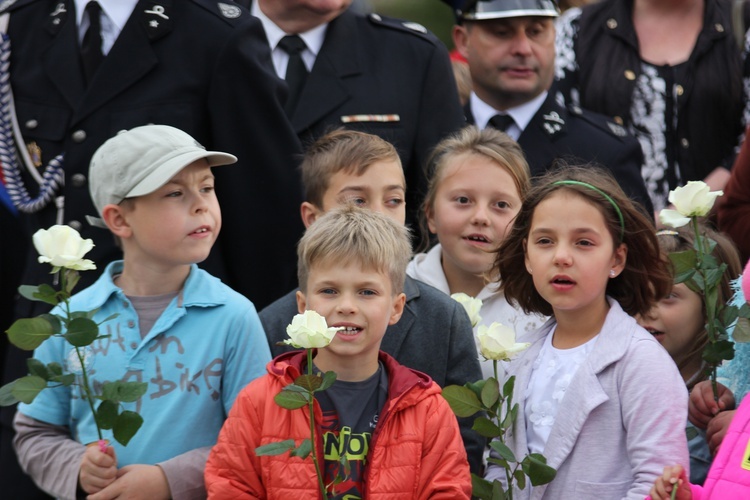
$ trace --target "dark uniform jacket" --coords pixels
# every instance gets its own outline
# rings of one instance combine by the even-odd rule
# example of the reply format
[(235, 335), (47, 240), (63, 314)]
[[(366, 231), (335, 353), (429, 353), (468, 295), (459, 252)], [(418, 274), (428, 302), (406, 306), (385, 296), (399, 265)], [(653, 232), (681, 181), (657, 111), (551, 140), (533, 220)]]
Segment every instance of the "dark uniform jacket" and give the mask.
[[(201, 0), (140, 0), (88, 87), (84, 82), (73, 0), (22, 0), (0, 4), (10, 12), (8, 31), (11, 40), (10, 73), (20, 127), (26, 143), (36, 143), (44, 166), (59, 153), (65, 152), (64, 223), (80, 228), (83, 238), (92, 238), (96, 246), (86, 257), (95, 261), (99, 270), (82, 272), (78, 291), (94, 281), (106, 264), (120, 255), (108, 231), (88, 226), (85, 215), (97, 215), (89, 196), (88, 163), (95, 150), (117, 131), (151, 123), (172, 125), (187, 132), (207, 148), (236, 154), (239, 164), (215, 169), (217, 192), (223, 215), (223, 226), (218, 243), (204, 267), (253, 300), (259, 308), (285, 293), (293, 284), (295, 244), (303, 229), (298, 210), (302, 197), (296, 166), (301, 146), (279, 102), (286, 97), (283, 84), (272, 72), (270, 53), (259, 21), (229, 1)], [(5, 465), (14, 459), (7, 431), (14, 408), (3, 410), (2, 465), (1, 491), (9, 498), (31, 498), (29, 491), (14, 491), (19, 475)], [(29, 252), (24, 283), (35, 285), (50, 280), (50, 266), (37, 264), (35, 251)], [(29, 242), (32, 231), (55, 224), (56, 209), (50, 206), (26, 218)], [(26, 373), (23, 353), (11, 347), (3, 380), (12, 380)], [(22, 301), (18, 314), (29, 317), (32, 303)]]
[[(380, 348), (395, 358), (400, 364), (427, 374), (441, 387), (454, 384), (459, 385), (480, 380), (482, 376), (471, 324), (463, 307), (442, 292), (422, 282), (407, 276), (404, 287), (406, 302), (402, 316), (396, 324), (388, 326)], [(292, 346), (276, 344), (288, 338), (286, 328), (297, 313), (296, 291), (292, 291), (264, 309), (259, 314), (273, 356), (292, 350)], [(472, 472), (479, 473), (484, 445), (484, 439), (471, 429), (474, 417), (466, 419), (458, 419)]]
[[(532, 177), (540, 176), (553, 167), (556, 161), (560, 160), (571, 164), (592, 163), (602, 166), (611, 172), (625, 193), (643, 206), (648, 216), (653, 219), (653, 207), (640, 172), (642, 161), (642, 154), (639, 142), (624, 128), (607, 119), (602, 115), (575, 107), (567, 108), (558, 104), (555, 99), (554, 92), (550, 91), (544, 102), (518, 138), (518, 142), (526, 157)], [(465, 108), (467, 122), (474, 124), (474, 118), (468, 103)]]
[(416, 230), (417, 214), (426, 189), (425, 165), (432, 148), (443, 138), (463, 126), (463, 117), (448, 53), (442, 42), (420, 25), (371, 14), (365, 17), (347, 10), (329, 23), (323, 44), (310, 73), (291, 121), (304, 146), (333, 128), (344, 127), (374, 134), (392, 143), (398, 151), (404, 168), (407, 187), (407, 223)]

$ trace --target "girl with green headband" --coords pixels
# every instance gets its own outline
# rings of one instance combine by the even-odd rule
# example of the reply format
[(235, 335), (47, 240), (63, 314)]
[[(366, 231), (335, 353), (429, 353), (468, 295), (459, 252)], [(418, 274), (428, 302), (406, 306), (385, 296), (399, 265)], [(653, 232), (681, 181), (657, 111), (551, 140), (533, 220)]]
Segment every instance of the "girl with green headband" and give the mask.
[[(671, 289), (672, 281), (665, 255), (661, 253), (651, 220), (628, 199), (611, 175), (592, 166), (559, 168), (540, 178), (525, 199), (512, 230), (497, 252), (496, 266), (507, 299), (529, 313), (549, 314), (552, 318), (537, 331), (523, 339), (532, 345), (506, 366), (507, 375), (516, 375), (513, 401), (520, 405), (514, 431), (507, 444), (517, 456), (541, 452), (558, 474), (550, 484), (531, 488), (531, 498), (644, 498), (666, 464), (688, 462), (688, 452), (684, 429), (687, 416), (687, 390), (676, 366), (656, 339), (640, 326), (632, 316), (645, 313)], [(491, 463), (485, 476), (489, 479), (500, 479), (504, 471)]]

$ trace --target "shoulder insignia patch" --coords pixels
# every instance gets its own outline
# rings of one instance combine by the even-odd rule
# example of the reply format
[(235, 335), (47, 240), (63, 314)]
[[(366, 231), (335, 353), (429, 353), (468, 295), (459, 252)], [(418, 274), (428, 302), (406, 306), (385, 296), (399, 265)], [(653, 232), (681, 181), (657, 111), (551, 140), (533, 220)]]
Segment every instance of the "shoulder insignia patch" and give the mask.
[(402, 25), (407, 28), (421, 33), (427, 33), (427, 29), (422, 25), (418, 23), (414, 22), (403, 22)]
[(543, 127), (548, 135), (552, 136), (560, 132), (565, 124), (565, 121), (561, 118), (557, 112), (553, 111), (543, 116)]
[(219, 1), (218, 6), (221, 14), (226, 18), (230, 19), (234, 19), (240, 17), (241, 11), (239, 7), (235, 5), (227, 4)]
[(622, 126), (617, 124), (616, 123), (607, 121), (607, 124), (609, 128), (613, 134), (619, 137), (626, 137), (628, 134), (627, 130)]

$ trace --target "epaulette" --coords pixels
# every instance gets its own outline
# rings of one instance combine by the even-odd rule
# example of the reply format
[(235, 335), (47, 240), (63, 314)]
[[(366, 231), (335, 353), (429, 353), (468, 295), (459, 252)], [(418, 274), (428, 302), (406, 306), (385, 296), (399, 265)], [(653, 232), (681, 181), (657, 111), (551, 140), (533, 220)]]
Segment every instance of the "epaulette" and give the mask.
[(192, 1), (225, 21), (231, 25), (237, 24), (237, 21), (241, 19), (245, 19), (250, 15), (248, 11), (238, 5), (232, 0), (192, 0)]
[(602, 130), (609, 135), (622, 139), (632, 135), (624, 126), (617, 123), (607, 116), (605, 115), (588, 110), (583, 109), (579, 106), (575, 104), (568, 105), (568, 110), (571, 114), (583, 119), (584, 120), (597, 128)]
[(20, 7), (22, 7), (39, 0), (0, 0), (0, 14), (5, 14), (3, 13), (11, 12)]
[(418, 36), (433, 43), (439, 42), (436, 36), (425, 27), (419, 23), (388, 17), (375, 13), (367, 15), (368, 20), (374, 25), (388, 28)]

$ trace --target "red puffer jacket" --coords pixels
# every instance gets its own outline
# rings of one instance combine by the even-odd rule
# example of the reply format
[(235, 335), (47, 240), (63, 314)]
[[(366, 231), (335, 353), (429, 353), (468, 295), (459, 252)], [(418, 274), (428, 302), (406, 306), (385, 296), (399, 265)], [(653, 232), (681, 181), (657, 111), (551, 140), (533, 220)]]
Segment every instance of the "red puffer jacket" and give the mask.
[[(437, 385), (427, 376), (398, 364), (391, 356), (381, 352), (380, 359), (387, 371), (389, 380), (388, 395), (372, 438), (365, 476), (363, 497), (369, 500), (468, 499), (471, 494), (471, 480), (466, 455), (456, 419)], [(306, 356), (304, 352), (291, 352), (280, 355), (267, 365), (269, 374), (253, 381), (238, 396), (207, 462), (205, 476), (209, 499), (257, 498), (280, 499), (296, 498), (301, 499), (320, 498), (315, 469), (311, 456), (304, 460), (286, 454), (258, 457), (254, 453), (255, 447), (292, 438), (298, 444), (311, 435), (307, 407), (291, 411), (280, 407), (274, 401), (274, 396), (299, 375)], [(315, 401), (315, 414), (318, 457), (322, 457), (321, 409)]]

